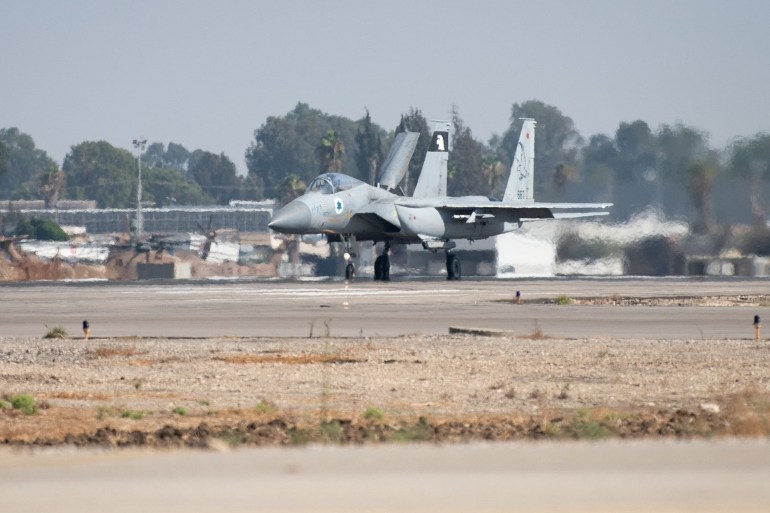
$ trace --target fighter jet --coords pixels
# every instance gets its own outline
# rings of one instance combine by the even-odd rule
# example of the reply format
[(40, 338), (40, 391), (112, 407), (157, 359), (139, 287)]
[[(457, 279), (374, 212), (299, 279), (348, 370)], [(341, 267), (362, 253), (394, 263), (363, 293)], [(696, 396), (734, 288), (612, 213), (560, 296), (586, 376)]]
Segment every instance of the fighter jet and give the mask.
[[(611, 203), (535, 203), (534, 195), (535, 120), (525, 118), (502, 201), (482, 196), (446, 197), (446, 165), (449, 148), (449, 130), (434, 130), (426, 159), (413, 196), (398, 195), (393, 190), (393, 178), (402, 179), (398, 171), (391, 172), (385, 185), (380, 182), (373, 186), (342, 173), (325, 173), (314, 179), (304, 195), (294, 200), (275, 213), (267, 226), (278, 232), (296, 234), (326, 234), (329, 242), (344, 242), (350, 256), (353, 241), (385, 241), (384, 253), (375, 260), (375, 280), (388, 280), (390, 268), (388, 253), (392, 244), (421, 243), (425, 250), (446, 252), (447, 280), (460, 280), (462, 275), (461, 262), (453, 250), (456, 246), (455, 239), (478, 240), (512, 231), (529, 221), (606, 215)], [(346, 278), (351, 279), (356, 271), (351, 260), (346, 267)]]

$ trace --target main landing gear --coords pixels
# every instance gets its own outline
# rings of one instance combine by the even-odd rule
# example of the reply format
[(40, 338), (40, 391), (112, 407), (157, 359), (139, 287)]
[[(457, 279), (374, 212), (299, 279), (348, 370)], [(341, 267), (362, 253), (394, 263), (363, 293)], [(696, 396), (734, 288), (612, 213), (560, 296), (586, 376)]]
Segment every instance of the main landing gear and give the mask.
[(455, 242), (451, 240), (431, 239), (427, 238), (422, 242), (424, 249), (436, 252), (440, 250), (446, 251), (446, 260), (447, 280), (461, 280), (462, 276), (461, 261), (457, 255), (451, 252), (456, 246)]
[(462, 276), (461, 261), (459, 257), (455, 254), (448, 252), (447, 251), (446, 258), (447, 280), (461, 280)]
[(390, 266), (389, 257), (390, 243), (386, 241), (384, 248), (383, 254), (376, 258), (374, 264), (374, 281), (390, 281)]

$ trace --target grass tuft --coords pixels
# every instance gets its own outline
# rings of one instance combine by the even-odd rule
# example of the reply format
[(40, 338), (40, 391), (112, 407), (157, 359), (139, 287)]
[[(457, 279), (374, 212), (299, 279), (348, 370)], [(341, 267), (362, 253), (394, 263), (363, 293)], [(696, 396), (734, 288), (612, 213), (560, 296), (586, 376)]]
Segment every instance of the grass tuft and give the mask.
[(56, 326), (49, 328), (47, 325), (48, 330), (44, 337), (46, 339), (65, 339), (69, 337), (69, 336), (65, 328), (61, 326)]
[(275, 405), (268, 401), (263, 399), (253, 408), (257, 413), (265, 415), (271, 415), (275, 413), (276, 409)]
[(363, 418), (370, 421), (379, 421), (383, 420), (384, 416), (384, 412), (380, 409), (375, 407), (368, 407), (363, 414)]
[(433, 433), (432, 428), (425, 417), (421, 417), (417, 423), (405, 426), (399, 429), (393, 434), (392, 439), (395, 442), (400, 442), (404, 443), (413, 442), (421, 442), (431, 440)]
[(124, 410), (121, 415), (121, 417), (125, 418), (129, 418), (133, 420), (141, 420), (144, 416), (144, 412), (136, 410)]
[(340, 444), (344, 439), (344, 431), (340, 422), (335, 420), (336, 421), (324, 422), (319, 425), (319, 433), (321, 441), (331, 443)]
[(559, 296), (555, 298), (554, 303), (558, 305), (569, 305), (573, 303), (573, 301), (569, 296), (565, 295), (559, 295)]
[(189, 412), (188, 412), (187, 408), (179, 406), (176, 407), (172, 409), (172, 413), (173, 413), (180, 416), (184, 416), (188, 415)]

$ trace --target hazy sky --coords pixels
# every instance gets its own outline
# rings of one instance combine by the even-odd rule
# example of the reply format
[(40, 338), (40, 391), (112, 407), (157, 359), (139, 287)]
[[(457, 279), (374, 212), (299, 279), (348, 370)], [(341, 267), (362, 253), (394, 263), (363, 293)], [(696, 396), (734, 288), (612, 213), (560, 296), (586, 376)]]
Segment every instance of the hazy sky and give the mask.
[(507, 128), (512, 104), (535, 98), (556, 106), (573, 119), (582, 136), (614, 132), (620, 122), (644, 119), (655, 129), (662, 123), (682, 122), (709, 132), (713, 146), (721, 148), (733, 138), (770, 129), (770, 2), (755, 0), (524, 1), (444, 0), (257, 1), (71, 0), (0, 0), (0, 127), (17, 126), (60, 163), (72, 144), (99, 139), (130, 150), (134, 137), (225, 153), (245, 172), (244, 153), (257, 129), (270, 115), (284, 115), (300, 100), (325, 112), (360, 119), (368, 106), (374, 121), (391, 131), (410, 107), (420, 108), (428, 119), (446, 119), (453, 103), (475, 135), (483, 141)]

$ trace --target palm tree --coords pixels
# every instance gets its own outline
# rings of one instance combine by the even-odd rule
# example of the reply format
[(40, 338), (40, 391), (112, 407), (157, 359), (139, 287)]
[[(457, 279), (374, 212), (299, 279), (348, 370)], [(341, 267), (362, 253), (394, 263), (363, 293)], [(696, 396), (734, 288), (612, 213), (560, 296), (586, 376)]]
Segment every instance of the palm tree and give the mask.
[(286, 204), (298, 197), (304, 192), (308, 185), (304, 181), (300, 179), (298, 175), (292, 173), (286, 176), (281, 183), (279, 191), (282, 204)]
[(345, 152), (345, 146), (339, 134), (334, 130), (329, 130), (325, 136), (321, 140), (318, 147), (316, 149), (316, 153), (320, 161), (322, 172), (337, 172), (341, 171), (342, 165), (342, 157)]
[(51, 166), (47, 171), (43, 171), (38, 175), (39, 191), (43, 197), (46, 209), (54, 208), (58, 200), (65, 181), (64, 173), (56, 166)]
[(505, 172), (505, 167), (501, 161), (494, 155), (484, 155), (482, 162), (482, 169), (487, 188), (489, 194), (494, 195), (496, 192)]
[(695, 233), (709, 234), (712, 228), (712, 207), (711, 196), (714, 180), (716, 173), (716, 168), (708, 162), (700, 161), (692, 165), (687, 171), (685, 178), (685, 186), (699, 215), (699, 222), (694, 228)]

